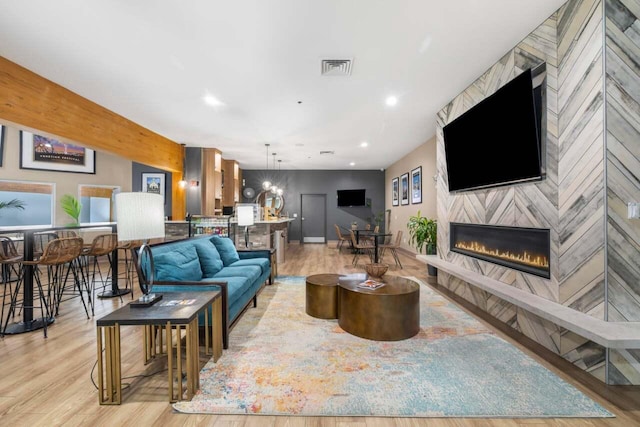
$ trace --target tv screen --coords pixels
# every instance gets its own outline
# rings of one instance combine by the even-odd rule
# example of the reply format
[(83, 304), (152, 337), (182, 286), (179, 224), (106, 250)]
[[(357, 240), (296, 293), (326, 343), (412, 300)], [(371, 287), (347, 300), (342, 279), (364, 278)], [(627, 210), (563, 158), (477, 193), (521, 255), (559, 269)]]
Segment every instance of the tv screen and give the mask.
[(366, 202), (364, 189), (355, 189), (353, 190), (337, 190), (337, 203), (338, 207), (365, 206)]
[(445, 155), (449, 187), (450, 192), (487, 188), (542, 179), (544, 170), (542, 154), (543, 150), (541, 138), (542, 91), (533, 89), (532, 74), (530, 69), (522, 73), (443, 128)]

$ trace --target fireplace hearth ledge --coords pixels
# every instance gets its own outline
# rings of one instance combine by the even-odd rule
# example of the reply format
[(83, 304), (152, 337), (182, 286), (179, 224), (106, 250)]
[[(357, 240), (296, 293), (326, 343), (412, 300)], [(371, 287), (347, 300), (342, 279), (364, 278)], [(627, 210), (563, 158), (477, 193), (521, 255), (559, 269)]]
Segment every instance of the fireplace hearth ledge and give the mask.
[(417, 260), (436, 267), (445, 272), (459, 278), (472, 285), (484, 290), (534, 314), (552, 322), (581, 336), (608, 348), (625, 349), (640, 349), (640, 322), (607, 322), (541, 297), (524, 291), (494, 279), (485, 276), (441, 259), (436, 255), (416, 255)]

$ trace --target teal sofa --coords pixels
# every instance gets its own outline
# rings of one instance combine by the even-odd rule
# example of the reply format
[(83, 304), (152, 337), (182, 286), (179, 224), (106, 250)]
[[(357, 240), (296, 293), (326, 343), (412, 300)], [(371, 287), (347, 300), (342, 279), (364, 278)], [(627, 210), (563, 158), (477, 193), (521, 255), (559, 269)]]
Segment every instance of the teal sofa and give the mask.
[(222, 304), (223, 348), (228, 348), (229, 332), (241, 315), (249, 306), (251, 302), (256, 306), (258, 293), (271, 276), (271, 259), (269, 250), (237, 251), (231, 239), (214, 235), (208, 235), (150, 245), (153, 261), (154, 271), (151, 275), (149, 258), (144, 256), (140, 267), (137, 261), (138, 247), (132, 250), (136, 267), (138, 271), (138, 278), (141, 283), (152, 284), (154, 293), (161, 293), (218, 290), (222, 291)]

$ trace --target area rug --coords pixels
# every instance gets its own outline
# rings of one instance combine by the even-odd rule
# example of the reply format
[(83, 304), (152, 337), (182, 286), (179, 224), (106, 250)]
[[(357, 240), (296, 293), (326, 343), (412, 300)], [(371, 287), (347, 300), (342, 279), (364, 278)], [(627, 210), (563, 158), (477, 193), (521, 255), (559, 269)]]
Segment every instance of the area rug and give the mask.
[(306, 314), (304, 277), (280, 276), (274, 285), (266, 287), (258, 297), (258, 308), (250, 308), (231, 332), (229, 346), (217, 363), (208, 362), (199, 375), (201, 388), (191, 401), (174, 403), (174, 410), (186, 413), (245, 414), (321, 416), (457, 417), (614, 417), (611, 413), (515, 347), (491, 332), (478, 321), (415, 278), (420, 285), (420, 332), (414, 338), (392, 342), (378, 342), (352, 336), (341, 329), (336, 320), (317, 319)]

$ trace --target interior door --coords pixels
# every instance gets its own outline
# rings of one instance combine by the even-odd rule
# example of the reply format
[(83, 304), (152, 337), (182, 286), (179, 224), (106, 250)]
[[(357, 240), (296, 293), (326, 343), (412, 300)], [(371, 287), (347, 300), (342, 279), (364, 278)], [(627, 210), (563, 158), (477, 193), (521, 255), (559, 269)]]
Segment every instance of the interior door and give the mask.
[(326, 243), (326, 194), (301, 194), (301, 227), (302, 243)]

